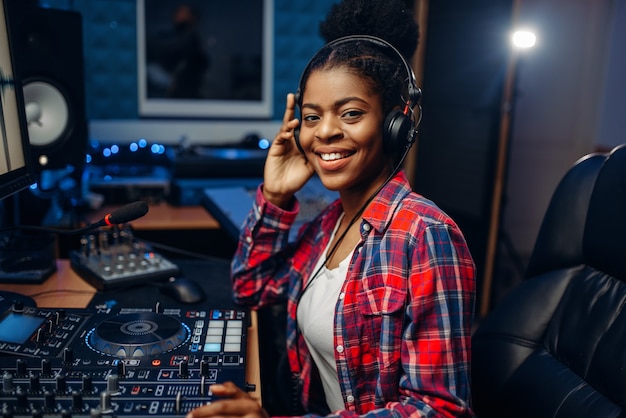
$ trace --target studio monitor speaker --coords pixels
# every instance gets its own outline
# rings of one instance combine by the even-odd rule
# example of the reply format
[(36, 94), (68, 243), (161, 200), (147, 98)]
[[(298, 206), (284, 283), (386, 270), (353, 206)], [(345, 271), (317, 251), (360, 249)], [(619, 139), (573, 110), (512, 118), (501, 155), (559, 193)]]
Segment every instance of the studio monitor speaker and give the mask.
[(85, 108), (83, 43), (82, 34), (82, 17), (78, 12), (55, 9), (35, 8), (16, 10), (15, 17), (20, 23), (13, 25), (17, 70), (22, 80), (32, 157), (38, 170), (59, 169), (69, 166), (83, 168), (87, 145), (87, 124)]

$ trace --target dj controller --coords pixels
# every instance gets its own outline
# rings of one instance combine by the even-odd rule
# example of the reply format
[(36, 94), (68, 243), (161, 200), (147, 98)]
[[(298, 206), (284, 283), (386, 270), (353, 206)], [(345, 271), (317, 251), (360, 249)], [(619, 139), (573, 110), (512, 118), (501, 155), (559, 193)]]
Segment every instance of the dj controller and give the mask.
[(221, 309), (203, 311), (160, 307), (158, 303), (153, 309), (97, 307), (93, 309), (41, 309), (19, 300), (0, 299), (0, 375), (2, 380), (0, 402), (2, 417), (113, 417), (122, 416), (145, 417), (180, 417), (197, 407), (214, 401), (209, 385), (230, 380), (245, 391), (253, 391), (255, 386), (247, 384), (245, 376), (248, 318), (248, 311)]

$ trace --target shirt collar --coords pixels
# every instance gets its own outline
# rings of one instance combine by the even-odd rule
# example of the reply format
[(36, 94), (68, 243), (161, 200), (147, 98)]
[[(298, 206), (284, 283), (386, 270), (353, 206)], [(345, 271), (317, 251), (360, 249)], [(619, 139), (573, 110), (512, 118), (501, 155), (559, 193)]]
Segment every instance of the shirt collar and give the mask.
[(380, 191), (368, 206), (364, 212), (362, 218), (367, 222), (375, 229), (379, 231), (383, 230), (390, 221), (397, 208), (401, 202), (412, 190), (404, 171), (400, 170)]

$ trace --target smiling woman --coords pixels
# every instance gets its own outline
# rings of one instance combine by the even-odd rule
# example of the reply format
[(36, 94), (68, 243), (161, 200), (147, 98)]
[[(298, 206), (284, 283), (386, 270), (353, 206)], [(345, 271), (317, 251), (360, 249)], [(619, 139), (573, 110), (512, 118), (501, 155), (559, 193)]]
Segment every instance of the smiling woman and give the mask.
[[(231, 264), (235, 301), (256, 309), (279, 303), (287, 303), (287, 361), (292, 380), (282, 390), (292, 392), (296, 401), (289, 413), (364, 415), (473, 416), (469, 382), (470, 337), (475, 293), (475, 267), (463, 235), (454, 221), (429, 200), (413, 192), (402, 167), (402, 161), (413, 142), (419, 121), (420, 90), (406, 59), (413, 51), (401, 52), (394, 45), (413, 36), (417, 43), (417, 25), (400, 0), (345, 0), (332, 9), (328, 21), (350, 22), (344, 15), (362, 14), (363, 20), (374, 22), (370, 28), (344, 25), (347, 35), (334, 39), (319, 50), (304, 69), (296, 94), (288, 94), (281, 128), (267, 153), (263, 182), (257, 190), (255, 201), (241, 228), (237, 251)], [(234, 385), (212, 386), (213, 394), (225, 398), (190, 412), (189, 417), (228, 415), (265, 417), (269, 414)], [(301, 206), (295, 194), (316, 174), (326, 188), (337, 191), (340, 197), (299, 230), (295, 241), (287, 240)], [(382, 38), (371, 35), (381, 33), (370, 13), (385, 10), (384, 24), (402, 28)]]

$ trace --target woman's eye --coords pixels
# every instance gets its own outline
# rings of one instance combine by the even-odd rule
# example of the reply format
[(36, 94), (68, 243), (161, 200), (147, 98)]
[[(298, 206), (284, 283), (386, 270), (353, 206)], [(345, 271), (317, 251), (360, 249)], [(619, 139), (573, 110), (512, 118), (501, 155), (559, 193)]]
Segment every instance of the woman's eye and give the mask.
[(355, 119), (361, 116), (363, 113), (362, 111), (354, 110), (350, 110), (343, 113), (343, 118), (348, 119)]

